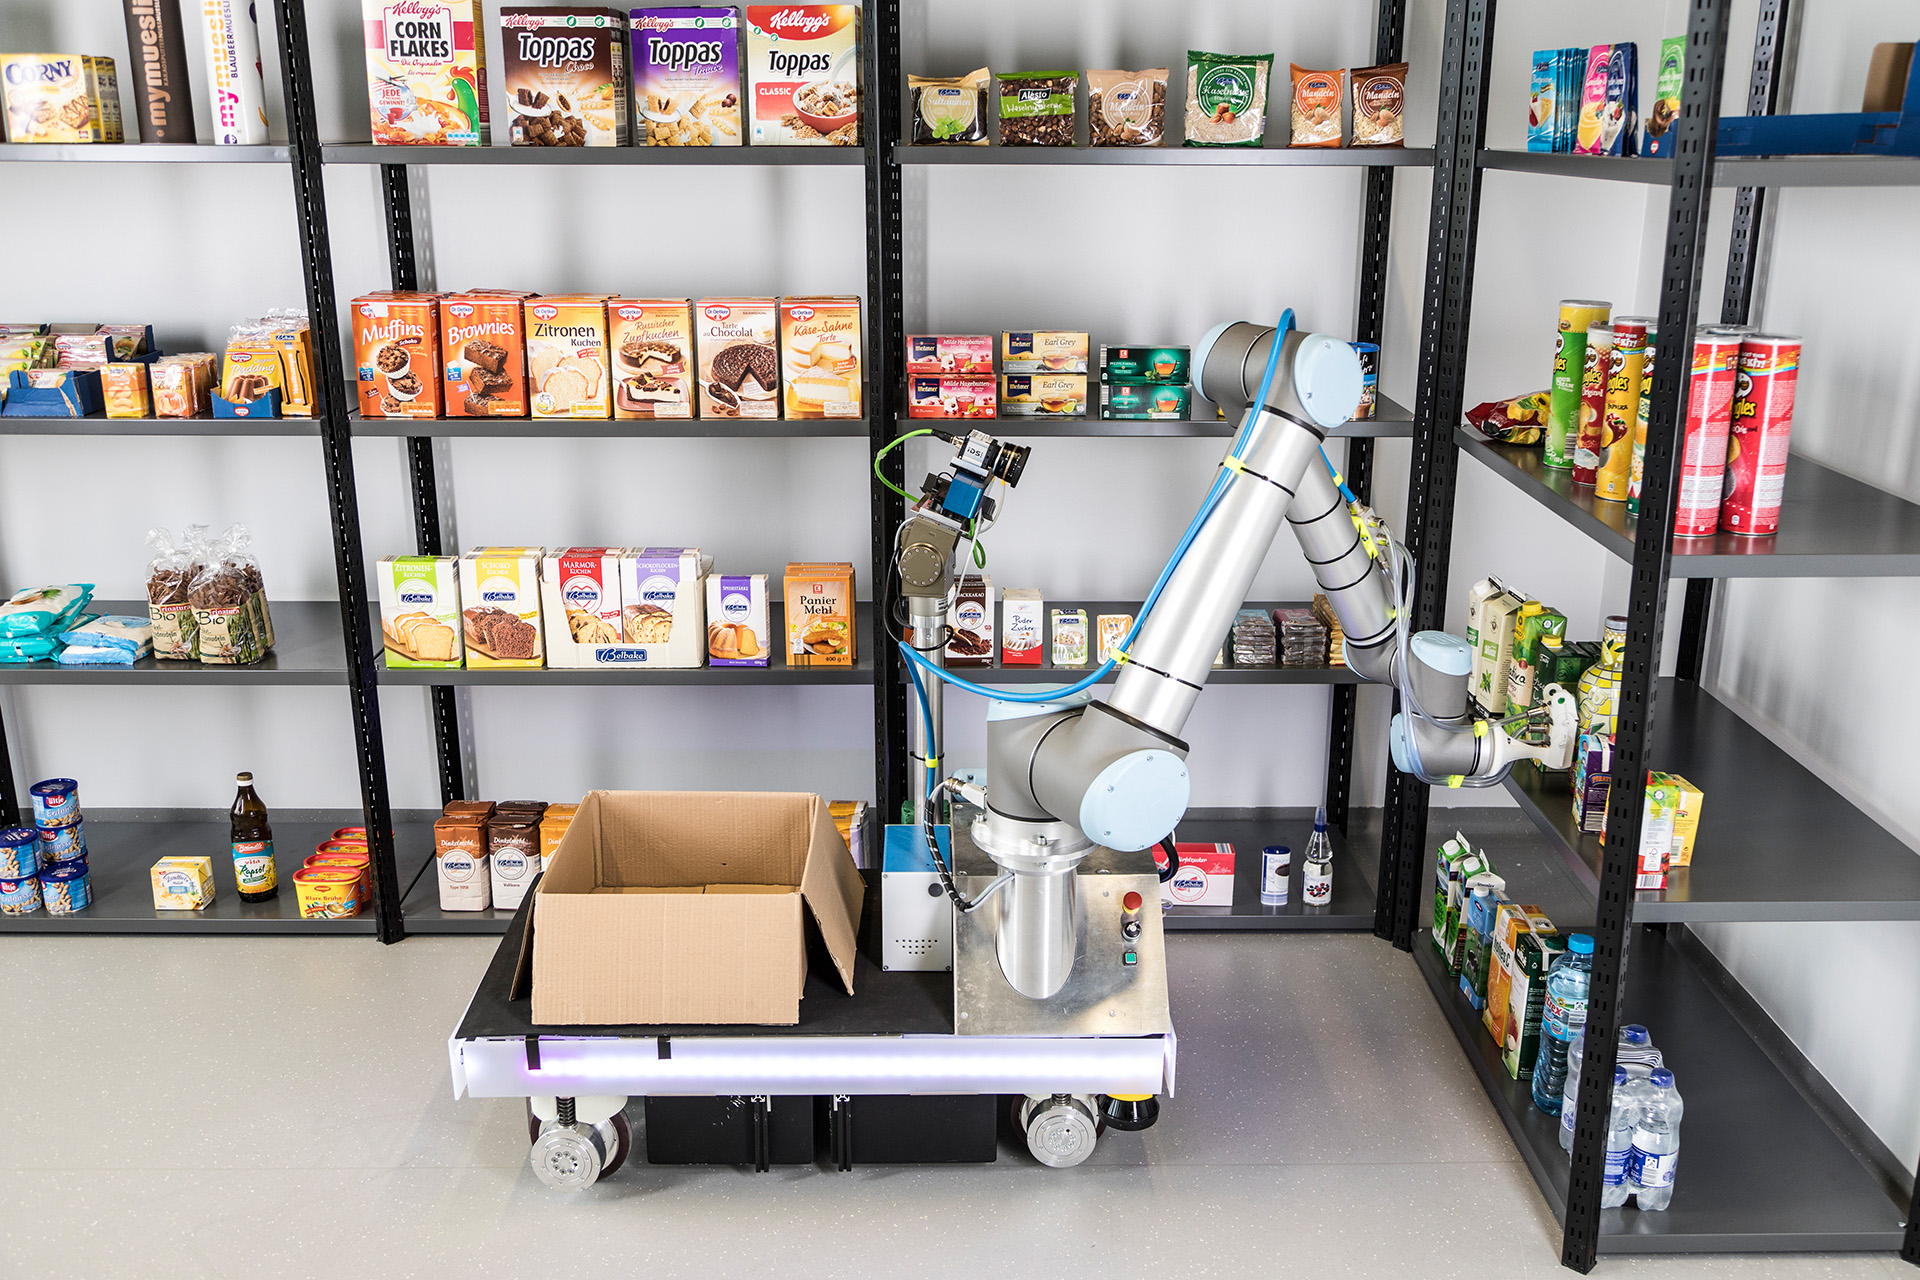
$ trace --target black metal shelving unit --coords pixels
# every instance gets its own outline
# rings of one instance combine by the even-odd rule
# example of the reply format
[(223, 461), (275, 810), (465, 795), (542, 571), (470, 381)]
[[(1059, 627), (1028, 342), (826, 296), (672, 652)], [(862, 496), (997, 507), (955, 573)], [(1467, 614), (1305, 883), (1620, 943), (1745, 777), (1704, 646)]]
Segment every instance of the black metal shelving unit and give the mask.
[[(1563, 1265), (1586, 1272), (1600, 1253), (1895, 1249), (1920, 1264), (1911, 1178), (1687, 928), (1700, 922), (1920, 919), (1920, 863), (1912, 851), (1699, 684), (1715, 578), (1920, 575), (1920, 507), (1802, 457), (1791, 463), (1779, 536), (1674, 540), (1673, 511), (1690, 380), (1682, 360), (1656, 365), (1639, 519), (1539, 465), (1539, 452), (1491, 445), (1457, 430), (1472, 302), (1481, 180), (1485, 170), (1663, 185), (1669, 190), (1659, 312), (1660, 333), (1690, 335), (1699, 316), (1705, 225), (1713, 187), (1734, 188), (1734, 222), (1719, 322), (1748, 320), (1768, 187), (1920, 185), (1920, 161), (1875, 157), (1715, 158), (1729, 0), (1690, 0), (1685, 81), (1672, 159), (1612, 159), (1484, 148), (1495, 0), (1448, 0), (1447, 25), (1407, 535), (1420, 567), (1415, 626), (1438, 627), (1445, 599), (1458, 458), (1463, 452), (1633, 567), (1611, 800), (1604, 838), (1575, 828), (1565, 782), (1522, 766), (1505, 785), (1542, 837), (1526, 854), (1555, 862), (1590, 897), (1596, 946), (1572, 1162), (1558, 1149), (1556, 1122), (1533, 1108), (1525, 1082), (1514, 1082), (1430, 943), (1415, 935), (1430, 857), (1426, 787), (1393, 772), (1380, 878), (1392, 903), (1390, 937), (1414, 958), (1563, 1229)], [(1683, 1169), (1667, 1212), (1599, 1208), (1616, 1028), (1629, 1018), (1647, 1024), (1688, 1088)], [(1692, 867), (1675, 870), (1664, 892), (1635, 891), (1634, 872), (1649, 767), (1681, 772), (1708, 792)], [(1762, 0), (1746, 112), (1772, 113), (1792, 36), (1786, 0)], [(1688, 580), (1676, 677), (1657, 674), (1669, 581)], [(1795, 1175), (1776, 1178), (1778, 1152), (1791, 1152)]]

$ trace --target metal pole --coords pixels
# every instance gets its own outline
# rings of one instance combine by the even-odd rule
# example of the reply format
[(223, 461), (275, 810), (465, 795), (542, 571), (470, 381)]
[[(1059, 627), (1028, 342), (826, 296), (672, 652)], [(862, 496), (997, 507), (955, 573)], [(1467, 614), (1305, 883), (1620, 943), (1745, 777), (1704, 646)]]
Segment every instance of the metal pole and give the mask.
[[(1379, 344), (1382, 332), (1387, 266), (1391, 241), (1393, 170), (1390, 166), (1370, 166), (1365, 173), (1354, 340)], [(1353, 685), (1332, 686), (1324, 796), (1328, 823), (1345, 834), (1351, 805), (1352, 767), (1356, 731), (1357, 687)], [(1379, 64), (1398, 62), (1404, 39), (1405, 13), (1404, 0), (1377, 0), (1375, 62)], [(1350, 439), (1344, 471), (1349, 488), (1364, 502), (1370, 499), (1374, 445), (1368, 437)], [(1390, 881), (1377, 877), (1376, 904), (1385, 903)]]
[(0, 719), (0, 824), (11, 826), (21, 825), (20, 793), (14, 771), (4, 721)]
[[(894, 438), (896, 424), (904, 411), (899, 363), (904, 345), (904, 268), (900, 166), (892, 153), (901, 128), (900, 0), (876, 0), (865, 7), (863, 19), (867, 24), (866, 98), (871, 107), (864, 124), (868, 262), (867, 342), (870, 449), (876, 453)], [(887, 822), (899, 821), (907, 794), (909, 747), (905, 674), (892, 639), (889, 613), (893, 592), (893, 537), (905, 513), (901, 498), (877, 482), (871, 482), (870, 508), (872, 617), (868, 640), (873, 655), (875, 730), (875, 800)], [(903, 450), (893, 450), (881, 464), (883, 473), (896, 485), (904, 483)]]
[(1635, 869), (1640, 838), (1673, 533), (1674, 507), (1690, 393), (1690, 353), (1699, 299), (1703, 245), (1713, 173), (1729, 0), (1690, 0), (1685, 79), (1675, 140), (1659, 317), (1660, 341), (1674, 356), (1656, 363), (1628, 612), (1628, 627), (1594, 935), (1595, 944), (1562, 1253), (1563, 1265), (1587, 1273), (1597, 1261), (1605, 1151), (1612, 1100), (1615, 1051), (1632, 929)]
[[(419, 287), (409, 172), (406, 165), (380, 165), (389, 245), (392, 286), (395, 291), (413, 291)], [(406, 438), (418, 555), (444, 556), (442, 524), (438, 501), (434, 438), (419, 436)], [(443, 805), (466, 798), (455, 686), (437, 685), (429, 687)]]
[[(925, 675), (920, 680), (927, 700), (924, 714), (916, 691), (908, 700), (909, 752), (909, 794), (916, 828), (924, 824), (929, 792), (933, 781), (941, 776), (940, 743), (944, 736), (943, 702), (945, 682)], [(933, 665), (944, 665), (944, 649), (947, 636), (947, 618), (942, 601), (913, 598), (908, 603), (912, 643)]]
[(279, 32), (294, 195), (300, 229), (305, 283), (316, 365), (315, 409), (328, 485), (349, 692), (358, 751), (365, 824), (368, 831), (377, 937), (389, 944), (404, 937), (376, 678), (376, 656), (364, 569), (344, 371), (328, 231), (321, 153), (317, 132), (304, 0), (279, 0)]
[[(1416, 630), (1436, 628), (1444, 617), (1458, 458), (1451, 431), (1462, 415), (1481, 178), (1476, 156), (1484, 143), (1495, 10), (1494, 0), (1449, 0), (1445, 26), (1433, 180), (1432, 213), (1405, 541), (1415, 560), (1417, 586), (1412, 623)], [(1389, 770), (1380, 877), (1395, 879), (1391, 918), (1377, 911), (1375, 932), (1403, 950), (1411, 950), (1425, 856), (1429, 792), (1416, 778)]]

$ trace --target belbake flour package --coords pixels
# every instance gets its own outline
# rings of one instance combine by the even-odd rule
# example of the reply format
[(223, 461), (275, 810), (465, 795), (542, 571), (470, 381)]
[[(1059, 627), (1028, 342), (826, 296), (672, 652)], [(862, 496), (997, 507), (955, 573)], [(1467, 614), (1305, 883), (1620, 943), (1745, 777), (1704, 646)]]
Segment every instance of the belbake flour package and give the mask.
[(647, 7), (630, 9), (630, 18), (637, 141), (652, 146), (735, 146), (743, 144), (742, 130), (739, 15), (736, 8)]
[(480, 146), (490, 143), (483, 15), (479, 0), (362, 0), (373, 142), (381, 144)]
[(746, 5), (748, 90), (751, 109), (751, 140), (754, 145), (860, 145), (861, 90), (859, 86), (858, 7), (851, 4)]

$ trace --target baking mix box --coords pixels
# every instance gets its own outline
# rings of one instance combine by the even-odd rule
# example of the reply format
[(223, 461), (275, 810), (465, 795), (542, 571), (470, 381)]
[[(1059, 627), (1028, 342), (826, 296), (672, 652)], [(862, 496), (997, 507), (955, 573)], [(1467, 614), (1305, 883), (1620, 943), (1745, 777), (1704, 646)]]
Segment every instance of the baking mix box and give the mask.
[(465, 663), (458, 560), (442, 556), (387, 556), (378, 561), (377, 590), (387, 667), (459, 668)]
[(441, 416), (442, 371), (440, 365), (438, 295), (428, 293), (380, 292), (355, 299), (351, 309), (360, 412), (363, 418), (436, 418)]
[(707, 578), (708, 661), (711, 666), (768, 666), (772, 645), (767, 574), (732, 575), (710, 574)]
[(702, 666), (706, 656), (705, 580), (713, 562), (697, 548), (638, 548), (621, 557), (623, 647), (616, 655), (602, 655), (601, 662), (612, 660), (622, 664), (678, 668)]
[(540, 563), (544, 547), (481, 547), (471, 550), (459, 560), (463, 632), (469, 668), (537, 668), (544, 665), (541, 624)]
[(576, 547), (549, 553), (542, 562), (542, 609), (549, 666), (565, 667), (594, 665), (594, 655), (579, 651), (622, 644), (622, 601), (621, 560), (626, 549), (617, 547)]
[(700, 299), (694, 306), (695, 343), (698, 365), (699, 413), (702, 418), (779, 419), (781, 404), (781, 362), (777, 344), (780, 326), (779, 309), (773, 297), (716, 297)]
[(861, 310), (858, 296), (786, 297), (779, 304), (782, 381), (785, 415), (789, 419), (860, 418), (862, 409)]
[(524, 348), (523, 300), (519, 295), (483, 292), (443, 296), (439, 308), (441, 327), (439, 349), (443, 353), (445, 410), (448, 417), (529, 417)]
[(745, 9), (748, 94), (751, 107), (751, 140), (754, 145), (856, 145), (860, 142), (858, 6), (850, 4), (746, 5)]
[(591, 294), (563, 294), (529, 299), (523, 302), (528, 379), (531, 395), (532, 418), (610, 418), (611, 397), (607, 337), (607, 296)]
[(1002, 664), (1008, 666), (1038, 666), (1043, 664), (1045, 616), (1043, 595), (1039, 589), (1009, 588), (1002, 591)]
[(613, 415), (621, 419), (688, 419), (694, 415), (694, 381), (696, 370), (691, 312), (689, 299), (639, 299), (617, 298), (608, 302), (609, 342), (613, 373)]
[(1227, 907), (1233, 903), (1235, 852), (1231, 843), (1175, 843), (1181, 867), (1163, 888), (1162, 907), (1182, 906)]
[(372, 138), (376, 144), (483, 146), (490, 142), (484, 27), (480, 0), (362, 0)]

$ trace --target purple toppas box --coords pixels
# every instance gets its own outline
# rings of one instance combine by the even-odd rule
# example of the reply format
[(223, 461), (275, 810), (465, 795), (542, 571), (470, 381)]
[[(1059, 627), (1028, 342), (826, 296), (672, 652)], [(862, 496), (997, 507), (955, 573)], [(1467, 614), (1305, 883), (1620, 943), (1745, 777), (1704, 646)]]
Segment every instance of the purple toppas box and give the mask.
[(740, 24), (737, 8), (648, 7), (630, 9), (637, 140), (653, 146), (741, 146)]

